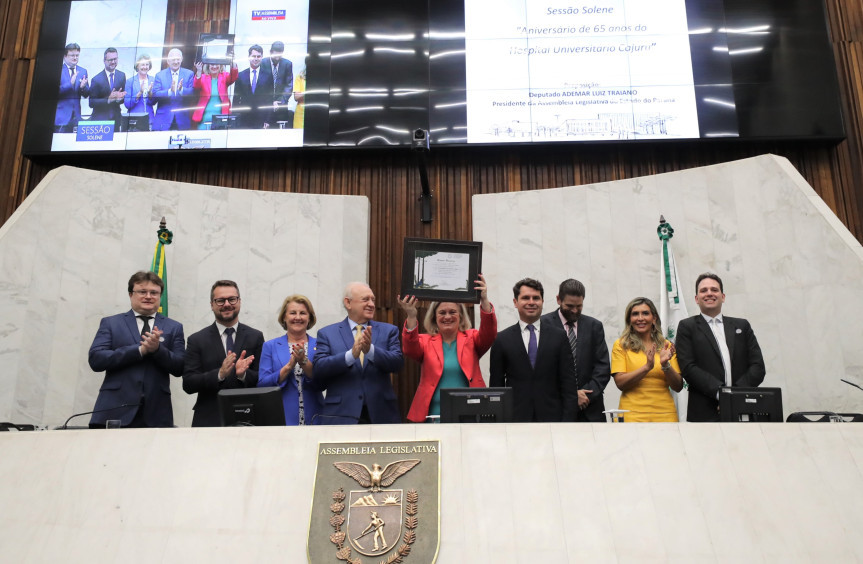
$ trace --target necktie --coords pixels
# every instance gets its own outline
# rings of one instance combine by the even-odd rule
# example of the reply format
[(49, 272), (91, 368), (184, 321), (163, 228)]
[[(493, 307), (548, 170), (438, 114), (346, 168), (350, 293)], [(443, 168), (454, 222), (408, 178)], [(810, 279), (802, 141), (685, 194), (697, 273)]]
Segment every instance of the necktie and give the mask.
[(110, 87), (113, 92), (114, 89), (114, 75), (112, 72), (109, 76), (109, 81)]
[(225, 334), (225, 344), (226, 352), (229, 353), (233, 352), (234, 346), (234, 342), (233, 335), (236, 329), (232, 328), (226, 328), (224, 332)]
[(576, 370), (576, 380), (577, 378), (577, 355), (576, 351), (577, 347), (577, 336), (573, 322), (569, 322), (566, 324), (567, 328), (568, 338), (570, 346), (572, 353), (574, 363), (574, 367)]
[(256, 74), (256, 69), (253, 69), (252, 77), (251, 90), (253, 94), (255, 93), (256, 85), (256, 79), (257, 81)]
[(273, 65), (273, 84), (274, 92), (277, 86), (278, 76), (278, 64), (274, 64), (276, 65)]
[(732, 386), (732, 379), (730, 367), (730, 353), (725, 340), (724, 332), (724, 328), (721, 320), (717, 318), (710, 319), (710, 325), (720, 351), (720, 355), (722, 360), (725, 373), (725, 386)]
[[(356, 325), (355, 328), (355, 343), (359, 341), (362, 335), (363, 327), (362, 325)], [(361, 367), (364, 360), (364, 353), (361, 351), (359, 355), (359, 360)]]
[(143, 320), (143, 326), (141, 332), (142, 336), (150, 332), (150, 328), (149, 321), (152, 318), (149, 316), (139, 316), (137, 317)]
[(534, 367), (536, 362), (537, 350), (537, 340), (535, 331), (535, 327), (531, 324), (528, 324), (528, 329), (530, 333), (529, 337), (528, 348), (528, 356), (532, 367)]

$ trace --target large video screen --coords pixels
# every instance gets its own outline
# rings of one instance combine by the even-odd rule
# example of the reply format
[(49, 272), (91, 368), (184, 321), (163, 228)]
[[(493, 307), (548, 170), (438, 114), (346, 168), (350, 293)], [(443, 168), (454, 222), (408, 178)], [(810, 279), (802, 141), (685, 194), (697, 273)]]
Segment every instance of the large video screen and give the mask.
[(835, 70), (821, 0), (778, 3), (768, 0), (615, 0), (525, 2), (521, 0), (437, 0), (431, 3), (388, 0), (46, 0), (24, 146), (27, 155), (55, 152), (394, 146), (408, 146), (416, 129), (428, 130), (432, 146), (506, 143), (617, 142), (727, 138), (752, 139), (841, 139), (844, 135)]

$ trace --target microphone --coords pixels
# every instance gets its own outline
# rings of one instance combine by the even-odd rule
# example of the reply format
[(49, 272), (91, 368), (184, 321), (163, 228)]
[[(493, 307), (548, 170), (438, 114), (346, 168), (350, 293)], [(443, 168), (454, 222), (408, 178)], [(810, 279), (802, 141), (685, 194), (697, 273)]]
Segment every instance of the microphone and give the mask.
[(859, 389), (863, 390), (863, 387), (860, 386), (854, 383), (847, 380), (843, 379), (840, 378), (841, 381), (845, 383), (855, 387)]
[(129, 404), (125, 404), (109, 408), (74, 414), (68, 418), (62, 426), (55, 429), (59, 430), (63, 430), (67, 429), (68, 423), (74, 418), (85, 415), (105, 412), (130, 407), (139, 407), (142, 405), (139, 401), (138, 403)]
[(359, 422), (360, 418), (354, 416), (346, 415), (328, 415), (317, 413), (312, 418), (309, 424), (312, 425), (314, 424), (316, 419), (320, 417), (323, 418), (331, 418), (344, 419), (346, 418), (354, 421), (355, 422)]

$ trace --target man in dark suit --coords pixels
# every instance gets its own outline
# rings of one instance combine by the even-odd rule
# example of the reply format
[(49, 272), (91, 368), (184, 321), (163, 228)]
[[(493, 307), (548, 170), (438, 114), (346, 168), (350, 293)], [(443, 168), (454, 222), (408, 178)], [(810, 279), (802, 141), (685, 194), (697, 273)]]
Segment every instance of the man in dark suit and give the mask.
[(181, 377), (184, 360), (184, 338), (182, 325), (158, 313), (164, 283), (155, 273), (142, 271), (134, 274), (128, 282), (131, 310), (125, 313), (103, 318), (89, 351), (89, 366), (96, 372), (105, 371), (105, 376), (98, 395), (90, 423), (90, 428), (104, 428), (107, 420), (120, 420), (122, 427), (173, 427), (173, 418), (169, 374)]
[(76, 43), (71, 43), (65, 46), (64, 62), (61, 68), (59, 94), (57, 107), (55, 115), (55, 133), (72, 133), (81, 117), (81, 97), (88, 97), (90, 88), (88, 80), (88, 74), (85, 68), (78, 66), (78, 62), (80, 54), (80, 46)]
[(271, 73), (262, 67), (263, 49), (260, 45), (253, 45), (248, 49), (249, 59), (249, 68), (239, 73), (238, 78), (234, 85), (234, 92), (232, 112), (237, 114), (242, 128), (253, 129), (259, 129), (267, 127), (266, 121), (273, 111), (273, 92), (272, 87), (273, 79)]
[(258, 381), (258, 366), (264, 341), (262, 332), (238, 322), (241, 305), (241, 299), (237, 284), (230, 280), (219, 280), (212, 285), (210, 296), (210, 305), (215, 317), (215, 323), (189, 336), (183, 376), (183, 389), (189, 394), (198, 394), (192, 423), (193, 427), (220, 426), (221, 422), (217, 397), (220, 389), (254, 388)]
[(557, 298), (559, 309), (541, 317), (566, 333), (574, 359), (575, 368), (578, 385), (578, 412), (576, 420), (580, 422), (605, 422), (603, 392), (610, 379), (610, 361), (602, 323), (597, 319), (582, 314), (585, 293), (585, 287), (579, 280), (567, 279), (560, 284)]
[(314, 378), (326, 389), (326, 396), (319, 417), (319, 424), (390, 423), (401, 423), (397, 401), (390, 377), (390, 373), (399, 371), (404, 363), (396, 326), (372, 320), (375, 312), (375, 297), (370, 287), (364, 283), (354, 282), (347, 286), (343, 302), (348, 315), (344, 320), (321, 329), (317, 335), (317, 347), (313, 361)]
[(169, 51), (167, 58), (167, 68), (157, 73), (154, 81), (152, 93), (152, 101), (156, 106), (154, 131), (181, 130), (187, 130), (191, 128), (191, 117), (195, 104), (193, 98), (195, 72), (181, 67), (183, 60), (183, 53), (178, 49), (174, 48)]
[(571, 350), (566, 334), (549, 320), (541, 320), (544, 291), (541, 282), (530, 278), (525, 278), (514, 285), (514, 304), (519, 314), (519, 322), (499, 333), (492, 346), (490, 356), (490, 387), (511, 387), (514, 396), (513, 419), (518, 422), (540, 421), (545, 422), (575, 421), (578, 408), (578, 392)]
[(286, 128), (291, 128), (293, 123), (293, 112), (287, 109), (287, 105), (292, 95), (293, 89), (293, 74), (291, 61), (283, 58), (284, 48), (284, 43), (280, 41), (275, 41), (270, 48), (269, 58), (264, 59), (261, 66), (264, 72), (268, 73), (272, 82), (272, 112), (267, 121), (271, 127), (279, 127), (277, 122), (282, 121), (286, 122)]
[(750, 324), (744, 319), (722, 316), (721, 311), (725, 298), (722, 281), (716, 274), (704, 273), (697, 278), (695, 300), (702, 313), (679, 322), (676, 341), (677, 356), (682, 375), (689, 387), (687, 422), (720, 421), (718, 397), (722, 386), (746, 387), (756, 387), (762, 383), (765, 375), (765, 366), (761, 350)]
[(105, 69), (93, 77), (91, 81), (89, 104), (93, 111), (90, 117), (90, 121), (111, 121), (115, 123), (115, 129), (120, 131), (122, 122), (122, 114), (121, 109), (125, 96), (125, 90), (126, 76), (122, 71), (116, 70), (118, 63), (118, 53), (115, 48), (111, 47), (105, 50), (103, 60)]

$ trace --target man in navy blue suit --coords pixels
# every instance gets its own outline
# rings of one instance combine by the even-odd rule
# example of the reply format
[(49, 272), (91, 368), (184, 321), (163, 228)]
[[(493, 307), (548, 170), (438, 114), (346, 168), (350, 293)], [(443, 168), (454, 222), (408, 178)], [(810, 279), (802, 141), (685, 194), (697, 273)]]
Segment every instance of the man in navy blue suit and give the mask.
[(122, 71), (116, 70), (118, 63), (118, 53), (115, 48), (111, 47), (105, 50), (103, 60), (105, 69), (92, 78), (90, 90), (89, 104), (93, 111), (90, 117), (90, 121), (113, 121), (118, 131), (121, 127), (122, 119), (121, 107), (124, 102), (126, 77)]
[(249, 129), (259, 129), (267, 127), (266, 120), (272, 112), (273, 106), (273, 92), (272, 87), (273, 79), (270, 71), (265, 70), (262, 65), (263, 55), (263, 48), (259, 45), (252, 45), (248, 51), (250, 67), (239, 73), (238, 78), (234, 86), (234, 93), (232, 111), (238, 115), (242, 127)]
[(65, 46), (64, 62), (61, 69), (59, 95), (55, 118), (55, 132), (62, 133), (72, 133), (81, 117), (81, 97), (89, 97), (89, 91), (88, 74), (85, 68), (78, 66), (78, 62), (80, 54), (80, 46), (76, 43), (71, 43)]
[(130, 311), (101, 319), (99, 328), (89, 351), (89, 366), (96, 372), (105, 371), (105, 376), (98, 395), (90, 423), (90, 428), (104, 428), (106, 420), (121, 420), (121, 427), (173, 427), (173, 417), (169, 375), (182, 376), (185, 345), (182, 325), (158, 313), (164, 282), (153, 272), (139, 271), (129, 279), (128, 288), (131, 305)]
[(160, 131), (175, 130), (187, 130), (191, 128), (191, 113), (193, 109), (194, 79), (195, 73), (188, 69), (180, 67), (183, 61), (183, 53), (178, 49), (174, 48), (169, 51), (167, 58), (168, 67), (157, 74), (154, 82), (152, 95), (153, 103), (157, 104), (155, 115), (155, 126), (151, 129)]
[(390, 373), (399, 371), (404, 363), (396, 326), (372, 320), (375, 312), (375, 297), (370, 287), (363, 283), (355, 282), (347, 285), (343, 303), (349, 315), (342, 321), (323, 328), (317, 334), (317, 347), (313, 361), (314, 377), (327, 391), (319, 418), (319, 424), (390, 423), (400, 423), (401, 419), (394, 390), (390, 378)]

